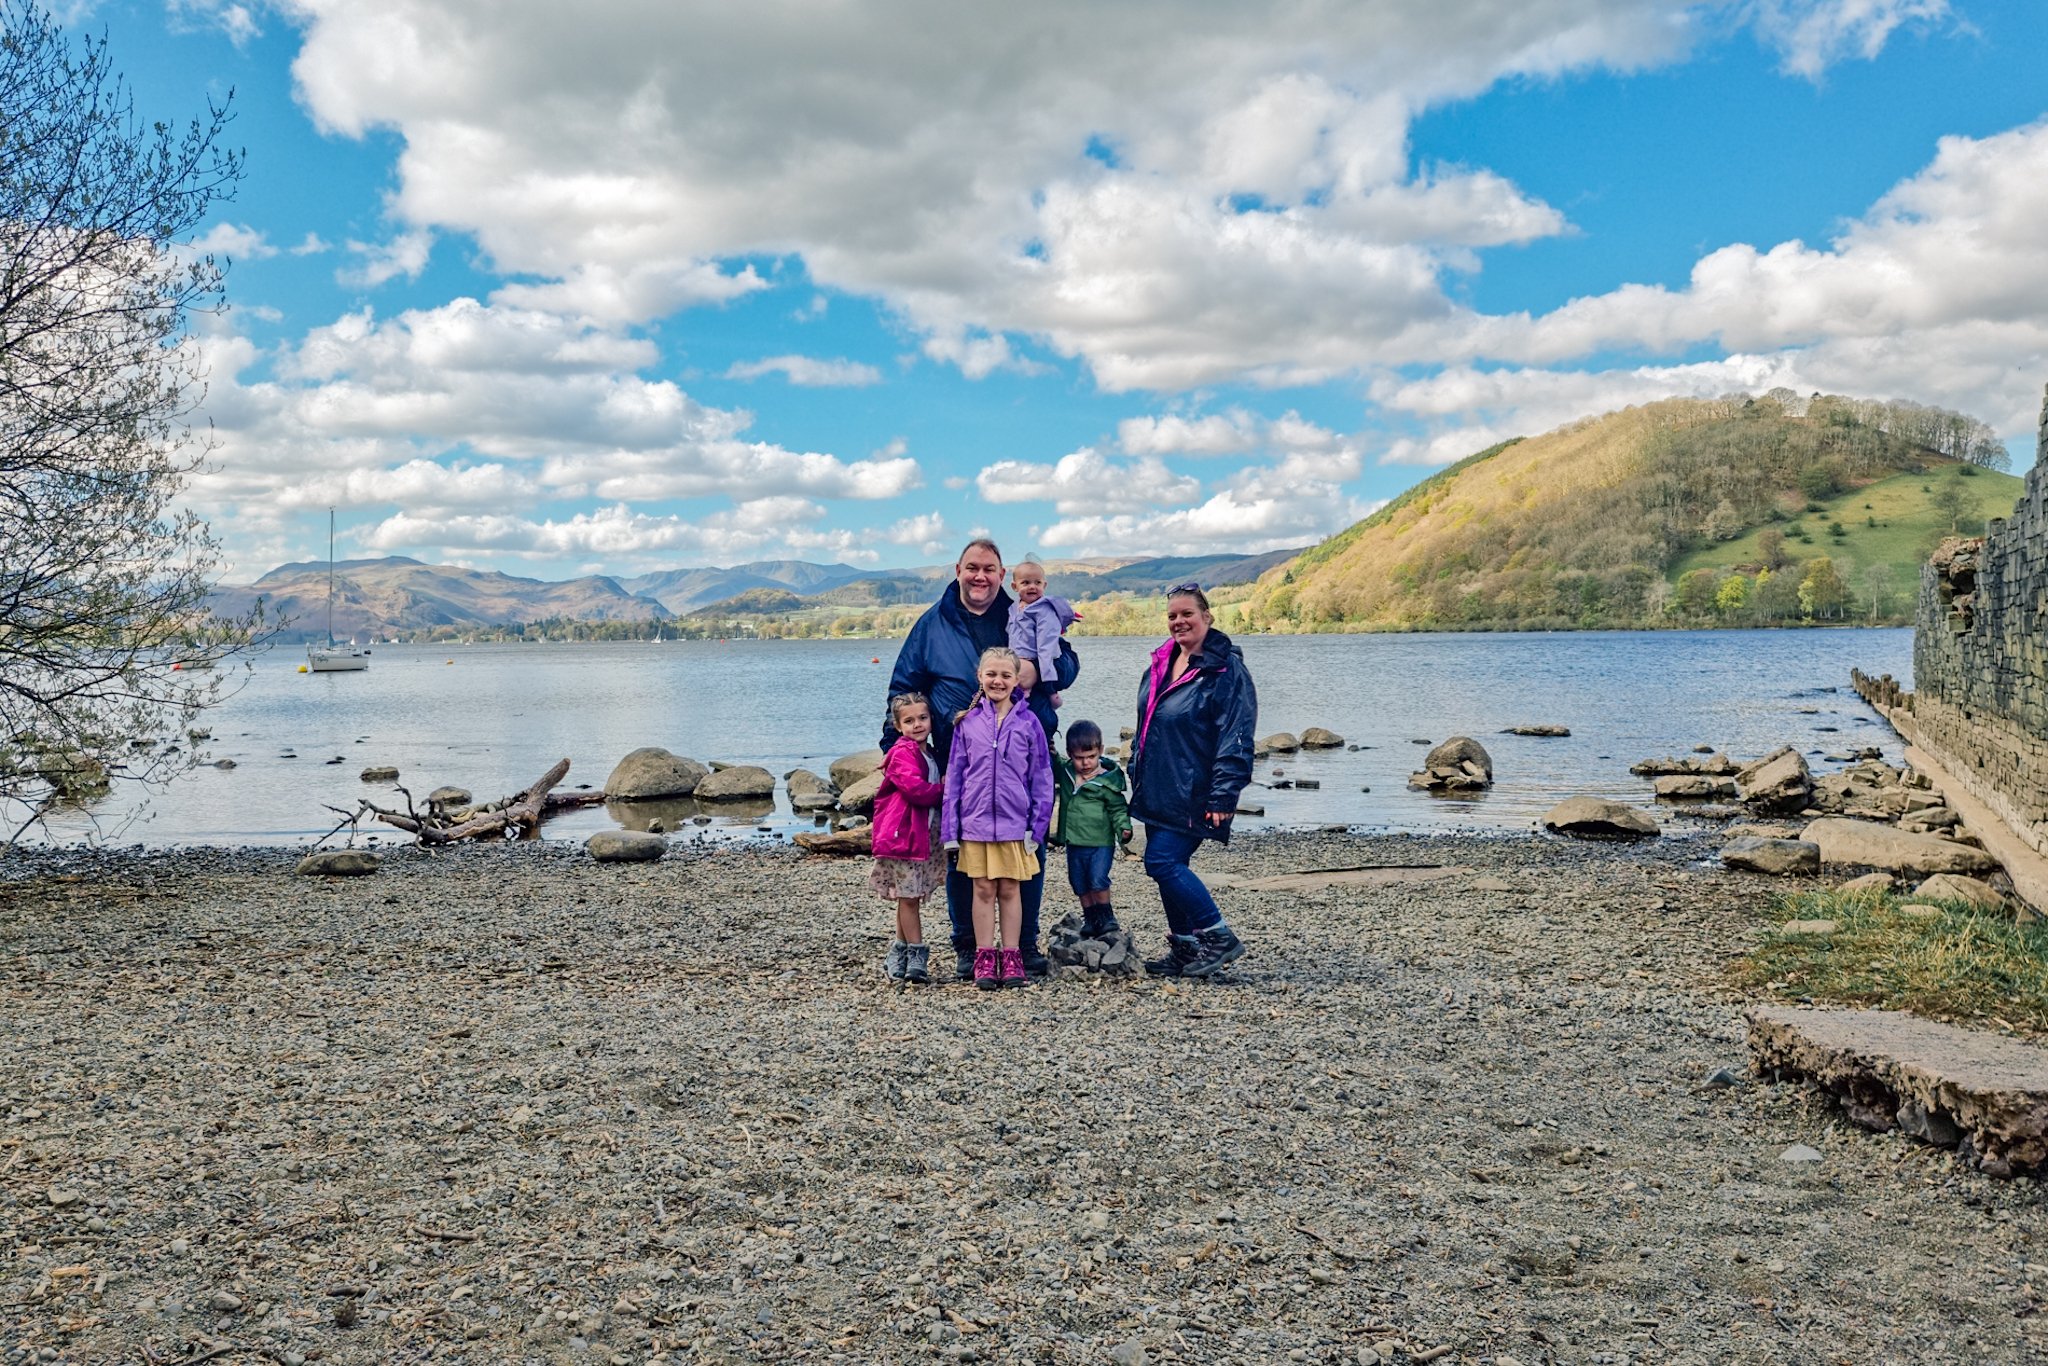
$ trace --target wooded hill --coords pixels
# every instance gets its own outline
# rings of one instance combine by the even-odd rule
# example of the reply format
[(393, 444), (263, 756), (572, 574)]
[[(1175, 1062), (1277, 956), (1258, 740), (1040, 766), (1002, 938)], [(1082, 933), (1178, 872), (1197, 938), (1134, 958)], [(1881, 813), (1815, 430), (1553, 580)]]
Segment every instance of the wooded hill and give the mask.
[(1379, 512), (1262, 577), (1239, 605), (1237, 627), (1268, 630), (1551, 629), (1669, 625), (1749, 625), (1788, 621), (1895, 620), (1909, 614), (1919, 566), (1942, 533), (1980, 528), (1984, 516), (2008, 513), (2022, 481), (1993, 471), (2007, 459), (1983, 422), (1946, 410), (1818, 396), (1806, 400), (1779, 389), (1766, 396), (1670, 400), (1616, 412), (1479, 452), (1413, 487)]

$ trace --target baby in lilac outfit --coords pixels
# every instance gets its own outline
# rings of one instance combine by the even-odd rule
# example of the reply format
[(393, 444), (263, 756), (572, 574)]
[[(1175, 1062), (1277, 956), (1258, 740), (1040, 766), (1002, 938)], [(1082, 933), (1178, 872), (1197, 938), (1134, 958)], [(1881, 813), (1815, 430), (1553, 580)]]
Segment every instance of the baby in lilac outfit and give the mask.
[[(1017, 565), (1011, 578), (1017, 599), (1008, 616), (1008, 643), (1021, 660), (1034, 666), (1039, 678), (1050, 678), (1056, 674), (1060, 638), (1070, 624), (1081, 618), (1068, 601), (1045, 593), (1046, 576), (1043, 566), (1035, 560), (1027, 559)], [(1049, 700), (1055, 708), (1061, 703), (1060, 694), (1052, 693)]]

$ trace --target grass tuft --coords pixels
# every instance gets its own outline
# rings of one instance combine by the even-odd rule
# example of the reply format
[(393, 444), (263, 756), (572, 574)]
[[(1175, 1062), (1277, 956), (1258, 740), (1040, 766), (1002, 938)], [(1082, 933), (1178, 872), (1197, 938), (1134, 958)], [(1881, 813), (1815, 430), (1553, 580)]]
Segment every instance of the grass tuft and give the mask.
[[(1878, 893), (1845, 893), (1829, 890), (1781, 895), (1771, 909), (1772, 928), (1765, 940), (1731, 969), (1737, 983), (1780, 999), (1822, 1001), (1905, 1011), (1943, 1022), (1986, 1025), (2029, 1038), (2048, 1038), (2048, 922), (2017, 923), (2009, 913), (1979, 909), (1959, 902), (1910, 900)], [(1837, 929), (1829, 935), (1784, 934), (1779, 927), (1790, 921), (1834, 920)], [(1902, 913), (1907, 904), (1935, 905), (1940, 915), (1918, 919)]]

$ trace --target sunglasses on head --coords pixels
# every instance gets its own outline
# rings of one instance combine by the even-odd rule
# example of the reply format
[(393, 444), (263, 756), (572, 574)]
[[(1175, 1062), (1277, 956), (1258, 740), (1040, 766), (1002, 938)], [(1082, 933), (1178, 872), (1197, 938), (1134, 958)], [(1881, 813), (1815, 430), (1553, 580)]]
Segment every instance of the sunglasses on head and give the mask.
[(1167, 596), (1201, 593), (1201, 585), (1195, 580), (1171, 586), (1167, 591)]

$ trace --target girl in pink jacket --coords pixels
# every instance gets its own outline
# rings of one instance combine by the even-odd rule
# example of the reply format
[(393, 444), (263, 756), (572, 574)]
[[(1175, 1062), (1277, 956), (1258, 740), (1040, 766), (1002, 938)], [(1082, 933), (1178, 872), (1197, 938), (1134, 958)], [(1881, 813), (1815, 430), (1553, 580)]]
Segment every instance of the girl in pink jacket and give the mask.
[(936, 834), (943, 792), (940, 770), (928, 741), (933, 725), (928, 701), (921, 693), (905, 692), (889, 698), (890, 719), (899, 736), (885, 758), (882, 783), (873, 805), (872, 847), (875, 858), (870, 884), (880, 896), (896, 901), (896, 934), (882, 967), (892, 982), (928, 983), (928, 948), (922, 941), (921, 906), (924, 899), (946, 883), (947, 860)]

